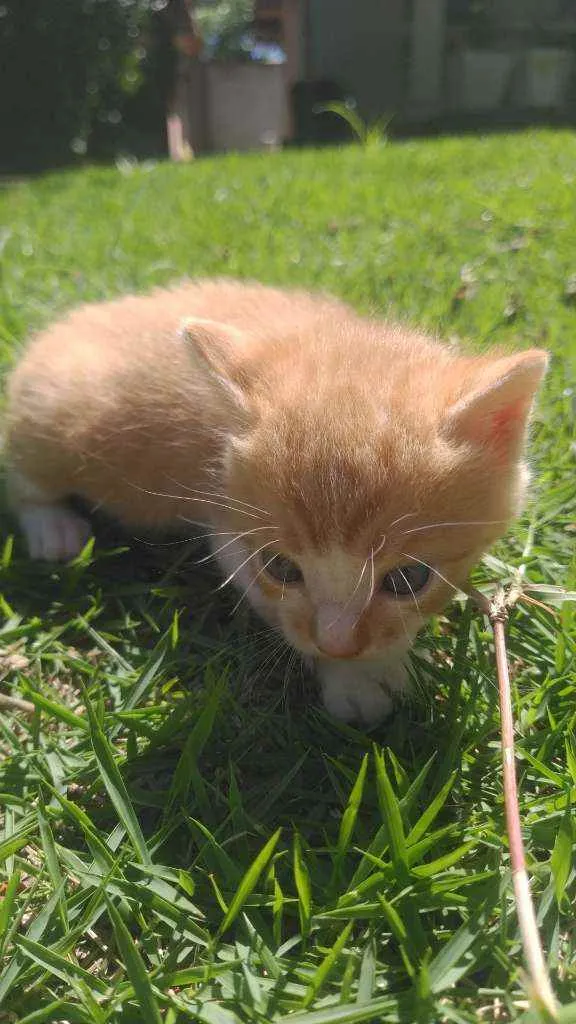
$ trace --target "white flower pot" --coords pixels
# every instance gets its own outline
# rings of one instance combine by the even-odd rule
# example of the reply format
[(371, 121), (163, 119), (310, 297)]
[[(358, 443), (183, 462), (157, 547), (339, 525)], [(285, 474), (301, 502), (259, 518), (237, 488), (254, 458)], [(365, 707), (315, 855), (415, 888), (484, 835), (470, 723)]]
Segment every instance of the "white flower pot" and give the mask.
[(512, 56), (505, 51), (480, 50), (465, 50), (457, 57), (458, 65), (456, 79), (458, 83), (455, 104), (459, 109), (485, 111), (497, 108), (503, 103), (507, 86), (512, 69)]
[(279, 145), (287, 134), (288, 124), (287, 97), (284, 66), (253, 63), (224, 63), (212, 62), (207, 67), (207, 93), (208, 131), (211, 148), (218, 151), (249, 150), (264, 148), (274, 148), (274, 140)]

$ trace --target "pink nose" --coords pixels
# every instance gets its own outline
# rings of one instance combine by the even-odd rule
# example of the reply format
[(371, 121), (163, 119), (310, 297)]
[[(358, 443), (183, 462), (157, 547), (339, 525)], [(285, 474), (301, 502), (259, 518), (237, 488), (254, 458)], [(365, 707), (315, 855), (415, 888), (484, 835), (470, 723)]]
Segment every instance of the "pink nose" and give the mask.
[(318, 609), (316, 619), (316, 644), (321, 653), (334, 658), (351, 658), (361, 653), (356, 629), (358, 618), (357, 614), (336, 603), (327, 603)]

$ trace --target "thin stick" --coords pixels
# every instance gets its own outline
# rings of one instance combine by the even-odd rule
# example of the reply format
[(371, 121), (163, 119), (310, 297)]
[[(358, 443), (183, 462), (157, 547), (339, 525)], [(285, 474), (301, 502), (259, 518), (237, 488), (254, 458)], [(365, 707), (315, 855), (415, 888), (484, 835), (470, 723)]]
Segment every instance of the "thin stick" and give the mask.
[(530, 889), (521, 830), (515, 763), (514, 728), (505, 628), (510, 608), (522, 597), (520, 572), (507, 593), (501, 587), (490, 602), (477, 590), (470, 591), (470, 595), (488, 618), (493, 629), (499, 694), (501, 725), (504, 797), (512, 877), (522, 942), (534, 998), (553, 1020), (557, 1020), (557, 1006), (541, 945)]
[(35, 710), (35, 705), (32, 703), (20, 698), (9, 696), (11, 695), (0, 694), (0, 709), (4, 709), (18, 711), (28, 714), (32, 714)]

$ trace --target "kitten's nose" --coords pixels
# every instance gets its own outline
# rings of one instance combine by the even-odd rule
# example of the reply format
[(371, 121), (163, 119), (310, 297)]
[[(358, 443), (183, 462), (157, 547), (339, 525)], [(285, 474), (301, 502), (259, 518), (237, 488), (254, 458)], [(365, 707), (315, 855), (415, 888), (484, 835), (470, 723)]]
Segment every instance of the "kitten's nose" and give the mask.
[(336, 603), (328, 603), (318, 608), (316, 618), (316, 630), (315, 641), (319, 651), (329, 657), (336, 658), (350, 658), (359, 654), (361, 649), (357, 632), (358, 616), (356, 612)]

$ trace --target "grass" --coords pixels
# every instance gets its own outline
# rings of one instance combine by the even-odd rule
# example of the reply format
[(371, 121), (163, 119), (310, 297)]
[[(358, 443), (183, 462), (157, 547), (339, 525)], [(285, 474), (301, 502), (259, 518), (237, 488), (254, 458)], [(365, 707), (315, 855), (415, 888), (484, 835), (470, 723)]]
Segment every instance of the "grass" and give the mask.
[[(477, 614), (458, 601), (426, 631), (417, 663), (426, 697), (408, 704), (372, 736), (328, 720), (308, 683), (288, 671), (245, 611), (232, 616), (233, 595), (214, 596), (215, 574), (169, 549), (119, 548), (115, 537), (61, 571), (30, 563), (4, 515), (1, 578), (0, 674), (2, 691), (33, 702), (34, 715), (6, 712), (0, 717), (2, 830), (0, 841), (0, 1022), (159, 1022), (337, 1024), (364, 1022), (537, 1022), (522, 984), (522, 958), (509, 876), (500, 773), (497, 703), (489, 635)], [(541, 133), (207, 160), (188, 166), (142, 166), (63, 173), (5, 187), (1, 195), (0, 353), (7, 366), (26, 334), (72, 303), (149, 287), (185, 274), (230, 274), (331, 289), (362, 308), (390, 312), (444, 334), (470, 336), (474, 345), (548, 346), (555, 356), (533, 431), (534, 499), (526, 515), (477, 571), (476, 584), (503, 577), (526, 556), (528, 579), (543, 585), (576, 585), (575, 536), (576, 137), (568, 133)], [(543, 941), (565, 1024), (576, 1019), (575, 828), (572, 804), (576, 795), (576, 618), (573, 604), (519, 607), (509, 627), (524, 835)]]

